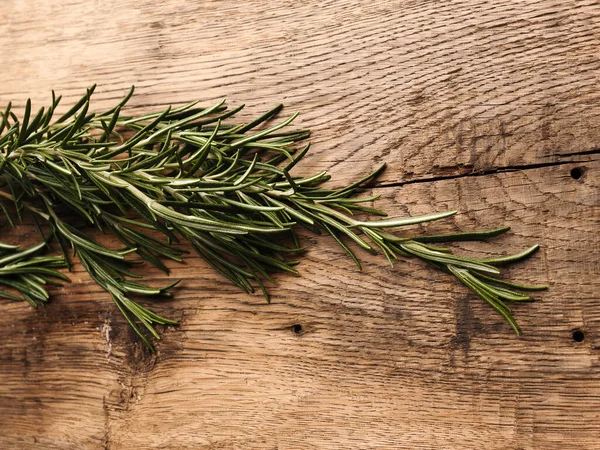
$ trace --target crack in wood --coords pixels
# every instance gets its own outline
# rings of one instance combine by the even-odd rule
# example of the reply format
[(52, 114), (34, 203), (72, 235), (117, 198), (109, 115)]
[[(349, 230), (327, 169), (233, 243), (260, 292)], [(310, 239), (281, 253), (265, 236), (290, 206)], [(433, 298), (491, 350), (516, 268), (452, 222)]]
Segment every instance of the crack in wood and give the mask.
[[(531, 170), (549, 167), (551, 167), (578, 164), (578, 161), (554, 161), (556, 162), (551, 162), (522, 165), (511, 165), (493, 169), (476, 171), (451, 175), (443, 175), (430, 177), (426, 177), (410, 180), (393, 183), (376, 184), (376, 188), (400, 187), (412, 184), (427, 183), (448, 180), (458, 179), (470, 177), (478, 177), (497, 174)], [(600, 154), (600, 149), (585, 153), (576, 153), (579, 154)]]

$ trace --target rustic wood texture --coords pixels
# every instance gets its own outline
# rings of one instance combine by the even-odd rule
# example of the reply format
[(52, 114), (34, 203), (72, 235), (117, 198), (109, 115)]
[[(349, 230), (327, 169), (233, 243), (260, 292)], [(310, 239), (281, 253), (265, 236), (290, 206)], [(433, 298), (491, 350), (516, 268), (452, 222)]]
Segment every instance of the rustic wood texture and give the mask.
[[(304, 236), (309, 249), (300, 267), (302, 277), (281, 276), (271, 305), (235, 290), (194, 257), (174, 272), (184, 280), (174, 299), (156, 304), (158, 312), (182, 321), (180, 327), (165, 330), (157, 356), (150, 356), (141, 347), (104, 293), (76, 265), (72, 285), (59, 290), (49, 306), (35, 311), (20, 303), (0, 302), (0, 449), (336, 449), (373, 448), (600, 449), (600, 3), (593, 1), (387, 1), (168, 1), (47, 1), (4, 0), (0, 12), (0, 105), (10, 101), (21, 108), (29, 96), (38, 107), (47, 103), (51, 88), (63, 93), (67, 104), (93, 83), (98, 83), (96, 107), (111, 105), (133, 83), (139, 88), (132, 110), (141, 111), (198, 98), (209, 102), (226, 96), (232, 104), (247, 103), (246, 118), (280, 102), (303, 113), (297, 123), (313, 130), (314, 147), (299, 171), (331, 170), (340, 184), (387, 161), (389, 166), (375, 190), (383, 195), (380, 205), (394, 215), (458, 209), (461, 214), (443, 224), (428, 225), (434, 231), (493, 227), (500, 223), (513, 225), (512, 233), (491, 243), (458, 245), (465, 252), (513, 252), (538, 241), (543, 249), (529, 261), (509, 270), (512, 278), (551, 285), (536, 304), (516, 306), (515, 314), (526, 333), (518, 339), (495, 312), (446, 276), (414, 262), (400, 262), (392, 270), (381, 257), (364, 255), (365, 270), (358, 273), (348, 258), (325, 237)], [(26, 227), (3, 238), (28, 240), (32, 230)], [(584, 332), (582, 343), (572, 339), (575, 329)], [(165, 276), (151, 271), (156, 282)]]

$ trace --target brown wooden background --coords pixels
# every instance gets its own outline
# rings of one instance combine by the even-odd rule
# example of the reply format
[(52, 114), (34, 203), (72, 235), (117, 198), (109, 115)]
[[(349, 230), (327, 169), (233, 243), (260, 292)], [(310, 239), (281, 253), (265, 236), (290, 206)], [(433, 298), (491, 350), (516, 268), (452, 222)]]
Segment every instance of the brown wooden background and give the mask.
[[(512, 225), (514, 231), (492, 243), (458, 246), (483, 253), (516, 251), (538, 241), (543, 248), (533, 259), (509, 271), (513, 278), (552, 286), (538, 303), (516, 307), (516, 315), (526, 334), (517, 339), (498, 315), (456, 283), (420, 264), (401, 262), (392, 270), (382, 258), (366, 256), (362, 274), (327, 238), (306, 237), (310, 249), (300, 267), (302, 278), (281, 277), (271, 305), (235, 290), (194, 257), (174, 274), (185, 279), (174, 300), (155, 306), (162, 313), (181, 320), (180, 328), (166, 330), (156, 358), (143, 351), (106, 295), (76, 267), (74, 284), (56, 292), (53, 303), (37, 311), (21, 303), (0, 302), (0, 449), (396, 449), (401, 448), (600, 449), (600, 58), (600, 4), (595, 1), (276, 1), (228, 1), (4, 0), (0, 6), (0, 104), (12, 101), (21, 108), (29, 95), (38, 107), (48, 102), (51, 88), (63, 93), (68, 103), (97, 82), (96, 106), (110, 106), (134, 83), (139, 90), (131, 105), (140, 111), (199, 98), (208, 102), (226, 96), (231, 104), (247, 103), (247, 118), (280, 101), (301, 114), (298, 124), (313, 130), (314, 147), (299, 171), (332, 170), (340, 184), (387, 161), (390, 166), (375, 190), (384, 196), (380, 204), (395, 215), (459, 209), (457, 218), (428, 228), (434, 231)], [(573, 340), (574, 329), (584, 332), (583, 342)], [(583, 175), (576, 179), (570, 175), (578, 167)]]

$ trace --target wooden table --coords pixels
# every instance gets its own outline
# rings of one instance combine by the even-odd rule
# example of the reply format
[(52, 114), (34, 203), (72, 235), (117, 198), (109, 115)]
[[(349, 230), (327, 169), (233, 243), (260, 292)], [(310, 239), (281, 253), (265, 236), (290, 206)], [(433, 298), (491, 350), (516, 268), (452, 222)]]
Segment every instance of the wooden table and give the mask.
[(232, 105), (247, 103), (246, 119), (281, 101), (289, 112), (302, 111), (297, 124), (312, 129), (314, 146), (297, 173), (329, 169), (339, 185), (387, 161), (389, 167), (374, 190), (382, 195), (381, 206), (395, 216), (458, 209), (458, 217), (426, 229), (437, 231), (513, 226), (511, 233), (491, 243), (456, 245), (463, 252), (508, 253), (538, 242), (543, 248), (533, 259), (510, 270), (511, 278), (552, 286), (537, 303), (514, 307), (525, 334), (518, 339), (494, 311), (445, 275), (413, 262), (400, 262), (392, 270), (382, 257), (365, 256), (363, 273), (327, 238), (304, 237), (309, 249), (300, 267), (303, 277), (280, 277), (280, 286), (272, 288), (273, 304), (239, 292), (194, 257), (174, 272), (184, 280), (174, 299), (156, 304), (159, 313), (181, 320), (181, 327), (165, 330), (156, 358), (143, 350), (108, 297), (76, 266), (72, 285), (58, 291), (49, 306), (35, 311), (22, 303), (0, 302), (0, 449), (390, 449), (441, 448), (529, 449), (600, 448), (600, 7), (596, 1), (335, 1), (134, 1), (4, 1), (0, 10), (0, 104), (12, 101), (20, 110), (29, 96), (37, 107), (48, 103), (51, 88), (63, 94), (67, 104), (81, 95), (85, 87), (97, 82), (96, 107), (112, 105), (134, 83), (138, 89), (131, 111), (144, 111), (199, 98), (208, 102), (226, 96)]

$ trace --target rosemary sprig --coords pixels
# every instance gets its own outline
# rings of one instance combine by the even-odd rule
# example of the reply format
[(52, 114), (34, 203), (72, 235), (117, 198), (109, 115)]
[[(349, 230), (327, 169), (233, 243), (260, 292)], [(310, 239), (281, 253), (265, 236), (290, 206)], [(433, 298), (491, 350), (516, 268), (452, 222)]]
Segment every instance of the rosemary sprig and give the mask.
[(35, 307), (49, 300), (49, 295), (45, 287), (46, 284), (60, 286), (61, 284), (58, 280), (70, 281), (68, 277), (55, 269), (65, 267), (64, 259), (59, 256), (39, 256), (46, 245), (45, 241), (21, 251), (18, 246), (10, 245), (0, 242), (0, 286), (10, 288), (14, 291), (20, 293), (20, 296), (10, 292), (0, 289), (0, 297), (20, 301), (25, 300)]
[[(249, 123), (228, 123), (242, 107), (228, 110), (223, 101), (209, 107), (198, 106), (198, 102), (138, 116), (127, 116), (121, 111), (133, 94), (133, 88), (121, 102), (109, 110), (98, 113), (89, 112), (93, 85), (70, 110), (54, 121), (53, 116), (61, 98), (52, 93), (52, 104), (33, 115), (29, 99), (22, 119), (18, 119), (9, 104), (0, 117), (0, 215), (13, 227), (27, 214), (46, 225), (62, 256), (39, 256), (47, 241), (23, 251), (6, 244), (0, 244), (0, 282), (12, 291), (0, 291), (0, 295), (12, 299), (24, 299), (35, 305), (49, 299), (44, 285), (66, 277), (55, 268), (69, 266), (75, 255), (90, 275), (108, 293), (140, 338), (153, 350), (149, 336), (159, 338), (155, 325), (177, 323), (155, 314), (134, 300), (137, 296), (165, 296), (176, 283), (158, 289), (132, 279), (144, 278), (131, 270), (142, 259), (168, 272), (163, 260), (181, 261), (186, 253), (179, 244), (185, 240), (210, 265), (242, 290), (253, 293), (257, 285), (269, 300), (265, 282), (274, 282), (272, 274), (278, 271), (297, 273), (292, 255), (301, 251), (295, 231), (299, 225), (313, 232), (330, 234), (360, 267), (359, 257), (352, 248), (357, 246), (371, 253), (382, 252), (391, 264), (400, 257), (415, 257), (454, 276), (494, 308), (520, 333), (507, 302), (531, 301), (532, 297), (515, 291), (541, 289), (545, 287), (517, 285), (498, 278), (499, 266), (526, 258), (539, 247), (535, 246), (518, 255), (495, 258), (476, 258), (453, 255), (448, 249), (433, 247), (431, 243), (489, 239), (508, 231), (508, 227), (489, 231), (413, 237), (399, 236), (384, 230), (442, 219), (454, 215), (454, 211), (417, 217), (359, 220), (352, 215), (357, 212), (382, 216), (386, 213), (365, 205), (379, 198), (355, 196), (362, 187), (377, 177), (386, 166), (338, 190), (322, 186), (330, 177), (325, 171), (306, 177), (291, 176), (290, 171), (305, 155), (311, 145), (297, 146), (310, 135), (307, 130), (285, 130), (298, 114), (273, 125), (282, 108), (281, 104)], [(85, 224), (115, 236), (124, 248), (108, 248), (82, 231)]]

